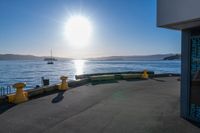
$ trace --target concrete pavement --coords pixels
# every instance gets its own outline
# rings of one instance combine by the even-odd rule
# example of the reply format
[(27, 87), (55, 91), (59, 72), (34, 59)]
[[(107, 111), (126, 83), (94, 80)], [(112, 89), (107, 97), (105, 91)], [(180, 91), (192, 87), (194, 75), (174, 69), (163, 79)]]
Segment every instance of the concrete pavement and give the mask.
[(176, 81), (177, 77), (166, 77), (140, 81), (118, 81), (118, 83), (91, 85), (86, 85), (72, 89), (63, 93), (62, 92), (32, 100), (28, 102), (18, 105), (12, 108), (0, 115), (0, 133), (75, 133), (161, 133), (200, 133), (200, 128), (194, 126), (189, 122), (179, 117), (179, 107), (180, 109), (179, 100), (180, 82)]

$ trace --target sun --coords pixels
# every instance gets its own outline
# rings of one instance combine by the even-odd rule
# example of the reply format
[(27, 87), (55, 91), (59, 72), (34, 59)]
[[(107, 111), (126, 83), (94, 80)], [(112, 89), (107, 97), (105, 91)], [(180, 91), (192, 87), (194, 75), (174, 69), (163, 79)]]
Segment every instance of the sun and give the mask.
[(66, 24), (66, 27), (65, 27), (67, 39), (71, 45), (74, 45), (79, 47), (84, 46), (88, 44), (91, 37), (92, 31), (92, 25), (88, 18), (84, 16), (78, 15), (74, 16), (71, 16), (68, 20)]

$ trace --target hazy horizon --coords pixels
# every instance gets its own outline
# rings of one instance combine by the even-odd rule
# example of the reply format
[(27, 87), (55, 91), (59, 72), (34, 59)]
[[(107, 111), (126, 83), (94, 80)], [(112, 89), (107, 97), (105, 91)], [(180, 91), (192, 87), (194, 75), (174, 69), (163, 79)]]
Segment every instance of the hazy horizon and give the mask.
[[(168, 55), (172, 54), (170, 55), (181, 54), (179, 53), (165, 53), (161, 54), (149, 54), (135, 55), (117, 55), (103, 56), (97, 56), (89, 57), (81, 58), (80, 59), (84, 59), (91, 58), (91, 59), (93, 58), (97, 58), (112, 57), (124, 57), (128, 56), (126, 57), (133, 56), (147, 56), (162, 55)], [(0, 53), (0, 55), (13, 55), (28, 56), (43, 57), (50, 57), (50, 55), (42, 55), (40, 56), (32, 54), (26, 54), (12, 53)], [(62, 56), (54, 56), (52, 57), (61, 58), (67, 58), (78, 59), (80, 58), (77, 58)]]
[[(145, 55), (163, 54), (170, 53), (180, 53), (180, 33), (177, 31), (171, 31), (159, 28), (156, 27), (156, 0), (129, 0), (125, 1), (121, 0), (116, 1), (114, 0), (100, 0), (102, 1), (94, 0), (56, 0), (58, 1), (48, 0), (39, 1), (41, 0), (29, 1), (24, 0), (16, 1), (12, 1), (2, 0), (0, 6), (0, 15), (1, 19), (0, 24), (0, 53), (4, 54), (8, 53), (17, 54), (42, 56), (46, 56), (50, 55), (50, 50), (53, 49), (53, 56), (59, 57), (76, 58), (91, 58), (113, 56)], [(87, 18), (92, 28), (91, 38), (87, 45), (79, 46), (81, 43), (75, 45), (71, 45), (66, 36), (66, 24), (71, 16), (76, 16), (78, 15)]]

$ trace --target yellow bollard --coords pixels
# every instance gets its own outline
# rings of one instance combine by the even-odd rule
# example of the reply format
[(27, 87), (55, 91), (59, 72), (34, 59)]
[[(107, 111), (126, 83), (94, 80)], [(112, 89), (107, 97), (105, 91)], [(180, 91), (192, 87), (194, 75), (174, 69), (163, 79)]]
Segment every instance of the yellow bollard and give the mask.
[(148, 79), (149, 77), (148, 73), (147, 72), (149, 71), (145, 70), (144, 69), (142, 76), (143, 79)]
[(12, 86), (15, 88), (16, 88), (16, 93), (13, 100), (14, 100), (13, 103), (18, 104), (29, 100), (28, 99), (26, 92), (24, 92), (23, 88), (27, 85), (23, 83), (17, 83)]
[(68, 87), (69, 89), (68, 84), (66, 80), (69, 78), (66, 76), (61, 76), (60, 79), (62, 80), (61, 84), (59, 88), (59, 90), (63, 90), (64, 91), (68, 89)]

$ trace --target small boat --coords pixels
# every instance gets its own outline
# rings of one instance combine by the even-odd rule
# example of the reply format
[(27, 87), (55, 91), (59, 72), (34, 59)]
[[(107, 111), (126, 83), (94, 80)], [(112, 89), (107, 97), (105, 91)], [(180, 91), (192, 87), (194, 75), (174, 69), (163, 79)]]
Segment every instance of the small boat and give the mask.
[(54, 62), (52, 62), (56, 59), (54, 57), (53, 59), (52, 53), (52, 49), (51, 51), (51, 57), (49, 58), (47, 59), (49, 60), (45, 59), (47, 60), (47, 64), (54, 64)]
[(49, 57), (45, 58), (44, 57), (44, 61), (48, 61), (52, 60), (53, 61), (57, 61), (57, 59)]
[(52, 61), (48, 61), (47, 64), (54, 64), (54, 62)]

